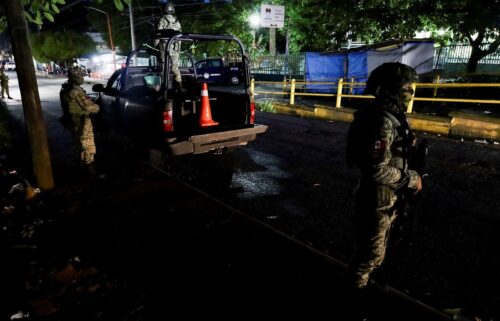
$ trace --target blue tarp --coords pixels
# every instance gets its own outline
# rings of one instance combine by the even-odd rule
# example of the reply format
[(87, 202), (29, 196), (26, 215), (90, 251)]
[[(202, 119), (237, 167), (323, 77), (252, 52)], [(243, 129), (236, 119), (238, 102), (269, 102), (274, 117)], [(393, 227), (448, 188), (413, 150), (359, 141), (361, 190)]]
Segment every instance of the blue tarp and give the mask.
[[(328, 55), (311, 52), (306, 52), (305, 59), (305, 80), (308, 82), (318, 81), (316, 82), (337, 82), (340, 74), (341, 78), (344, 71), (344, 55)], [(332, 92), (332, 85), (320, 84), (316, 85), (307, 85), (307, 90), (311, 92)], [(336, 92), (337, 84), (333, 85), (333, 92)]]
[[(355, 82), (366, 82), (371, 71), (378, 66), (385, 62), (401, 62), (409, 65), (413, 67), (417, 70), (417, 74), (422, 74), (432, 71), (433, 52), (433, 41), (420, 42), (406, 41), (402, 43), (376, 49), (367, 49), (356, 51), (347, 51), (336, 53), (323, 54), (319, 53), (311, 52), (306, 53), (305, 60), (305, 80), (308, 82), (320, 81), (337, 83), (339, 78), (343, 78), (345, 82), (350, 82), (353, 77)], [(337, 84), (333, 85), (307, 85), (306, 89), (311, 92), (336, 93)], [(352, 94), (363, 94), (364, 87), (353, 88)], [(351, 93), (350, 88), (346, 85), (343, 93)]]
[[(368, 77), (367, 60), (367, 55), (366, 51), (358, 52), (352, 52), (348, 53), (347, 57), (348, 63), (347, 73), (347, 77), (345, 81), (351, 82), (352, 78), (354, 78), (354, 82), (366, 82)], [(351, 94), (362, 94), (364, 91), (364, 87), (354, 87)], [(348, 91), (349, 95), (352, 91)]]

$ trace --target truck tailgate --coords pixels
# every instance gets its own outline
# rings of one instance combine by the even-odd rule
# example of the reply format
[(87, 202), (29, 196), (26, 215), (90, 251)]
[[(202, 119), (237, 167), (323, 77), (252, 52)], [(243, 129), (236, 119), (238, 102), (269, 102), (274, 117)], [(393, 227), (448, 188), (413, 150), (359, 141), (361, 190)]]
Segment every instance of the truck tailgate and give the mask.
[(269, 126), (257, 124), (253, 127), (205, 134), (191, 136), (185, 141), (169, 144), (169, 148), (172, 155), (181, 155), (191, 153), (195, 154), (204, 153), (218, 148), (231, 147), (241, 145), (245, 145), (250, 141), (254, 140), (259, 133), (264, 133)]

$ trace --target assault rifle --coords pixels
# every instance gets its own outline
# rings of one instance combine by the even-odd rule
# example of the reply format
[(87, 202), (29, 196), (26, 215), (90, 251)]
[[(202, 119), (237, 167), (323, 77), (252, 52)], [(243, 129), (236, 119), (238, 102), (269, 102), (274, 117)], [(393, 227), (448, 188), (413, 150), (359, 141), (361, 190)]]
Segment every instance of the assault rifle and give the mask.
[[(400, 197), (397, 206), (399, 214), (395, 228), (397, 234), (395, 239), (396, 243), (401, 243), (411, 245), (415, 236), (418, 218), (417, 211), (419, 203), (422, 197), (422, 191), (415, 195), (405, 191)], [(420, 176), (423, 182), (428, 175), (426, 172), (426, 165), (429, 148), (427, 139), (423, 139), (418, 145), (409, 147), (408, 154), (408, 168), (417, 172)]]

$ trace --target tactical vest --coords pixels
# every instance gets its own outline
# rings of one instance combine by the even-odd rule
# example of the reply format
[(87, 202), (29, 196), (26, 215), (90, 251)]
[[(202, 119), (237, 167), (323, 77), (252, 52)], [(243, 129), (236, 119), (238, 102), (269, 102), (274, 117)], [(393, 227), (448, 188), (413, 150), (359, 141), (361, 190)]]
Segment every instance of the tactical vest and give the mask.
[(405, 116), (405, 118), (401, 120), (388, 111), (382, 109), (369, 107), (369, 108), (358, 110), (354, 115), (354, 119), (349, 130), (347, 138), (346, 157), (346, 162), (349, 167), (356, 167), (362, 169), (369, 169), (373, 166), (372, 156), (375, 138), (378, 137), (380, 129), (383, 125), (384, 119), (389, 119), (393, 125), (394, 133), (394, 139), (390, 148), (392, 156), (389, 163), (393, 167), (399, 168), (403, 170), (407, 168), (408, 149), (411, 143), (410, 128)]

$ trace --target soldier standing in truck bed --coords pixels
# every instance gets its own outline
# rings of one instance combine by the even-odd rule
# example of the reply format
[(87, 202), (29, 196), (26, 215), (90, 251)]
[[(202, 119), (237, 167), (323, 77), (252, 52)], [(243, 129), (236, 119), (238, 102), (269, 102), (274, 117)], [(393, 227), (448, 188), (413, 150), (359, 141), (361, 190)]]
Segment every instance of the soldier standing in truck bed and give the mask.
[[(181, 32), (181, 25), (175, 16), (175, 11), (174, 7), (172, 3), (168, 2), (168, 3), (162, 6), (162, 10), (163, 14), (158, 23), (157, 28), (156, 26), (157, 31), (166, 30), (170, 30), (173, 36), (176, 33)], [(174, 75), (175, 81), (180, 85), (182, 81), (181, 75), (179, 69), (180, 42), (176, 42), (173, 46), (169, 53), (171, 57), (172, 62), (171, 69)], [(164, 41), (157, 41), (155, 45), (159, 45), (160, 53), (163, 62), (166, 42)]]

